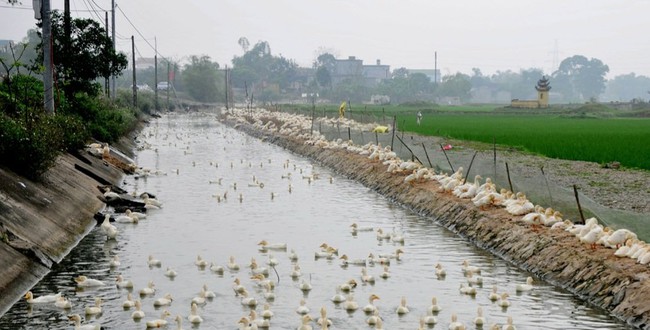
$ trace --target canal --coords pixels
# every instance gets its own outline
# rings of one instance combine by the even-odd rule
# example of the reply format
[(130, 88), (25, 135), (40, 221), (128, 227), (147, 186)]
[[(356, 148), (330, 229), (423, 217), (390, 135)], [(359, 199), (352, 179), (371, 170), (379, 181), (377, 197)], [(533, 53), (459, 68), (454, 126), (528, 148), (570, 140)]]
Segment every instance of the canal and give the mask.
[[(147, 217), (136, 224), (115, 223), (119, 231), (116, 240), (108, 240), (98, 226), (48, 275), (32, 289), (35, 297), (60, 292), (72, 302), (71, 310), (60, 309), (51, 304), (28, 304), (22, 298), (0, 320), (0, 329), (73, 329), (66, 315), (77, 313), (82, 315), (83, 323), (94, 322), (108, 329), (145, 329), (146, 321), (159, 318), (164, 309), (170, 310), (168, 329), (176, 329), (172, 318), (181, 314), (184, 328), (215, 329), (237, 329), (239, 320), (251, 311), (232, 290), (236, 278), (259, 303), (255, 309), (259, 315), (267, 302), (274, 314), (270, 322), (273, 329), (296, 329), (302, 322), (297, 310), (303, 298), (314, 320), (324, 305), (333, 324), (332, 329), (368, 329), (367, 316), (361, 309), (351, 312), (330, 300), (339, 285), (355, 278), (359, 285), (350, 292), (360, 307), (367, 306), (370, 294), (380, 297), (375, 303), (387, 329), (416, 329), (435, 296), (442, 309), (437, 315), (438, 323), (434, 328), (447, 328), (453, 312), (469, 328), (475, 328), (473, 321), (480, 306), (486, 319), (485, 330), (492, 324), (505, 324), (509, 315), (518, 329), (627, 329), (626, 325), (559, 288), (535, 279), (532, 290), (517, 294), (515, 287), (531, 275), (481, 249), (427, 219), (399, 206), (361, 185), (338, 175), (332, 170), (219, 123), (214, 114), (191, 113), (166, 115), (154, 121), (139, 134), (136, 160), (139, 166), (153, 170), (147, 177), (126, 177), (121, 187), (130, 192), (151, 192), (164, 204), (161, 209), (148, 212)], [(367, 266), (367, 273), (376, 277), (374, 284), (361, 282), (362, 267), (355, 265), (341, 266), (343, 253), (353, 259), (367, 259), (368, 255), (392, 254), (399, 248), (404, 251), (399, 260), (390, 259), (390, 278), (379, 278), (385, 267), (378, 264)], [(131, 317), (134, 308), (126, 310), (121, 306), (130, 290), (115, 287), (117, 274), (134, 282), (133, 297), (141, 300), (146, 317), (137, 323)], [(275, 284), (275, 299), (268, 301), (265, 297), (266, 288), (257, 286), (250, 269), (251, 257), (261, 266), (270, 269), (268, 278)], [(188, 320), (192, 298), (198, 296), (203, 284), (217, 295), (197, 310), (204, 320), (199, 326), (191, 326)], [(479, 268), (483, 284), (476, 286), (476, 295), (461, 294), (459, 288), (469, 283), (462, 269), (464, 260)], [(196, 256), (226, 268), (231, 256), (241, 267), (239, 271), (226, 269), (222, 275), (195, 265)], [(379, 239), (374, 231), (350, 232), (352, 223), (405, 237), (403, 244)], [(73, 279), (80, 274), (106, 282), (103, 287), (79, 289)], [(488, 298), (495, 284), (499, 293), (508, 292), (511, 306), (504, 309)], [(84, 316), (85, 307), (93, 305), (96, 297), (103, 299), (102, 313), (96, 316)], [(324, 243), (339, 250), (331, 259), (314, 257)], [(286, 243), (287, 250), (260, 250), (258, 243), (263, 239), (271, 244)], [(168, 293), (174, 298), (170, 306), (154, 308), (154, 300)], [(157, 293), (147, 296), (137, 294), (151, 280)], [(399, 316), (396, 312), (402, 297), (406, 298), (409, 313)], [(436, 276), (434, 267), (439, 262), (448, 274), (442, 278)], [(161, 260), (161, 267), (148, 267), (149, 255)], [(290, 276), (296, 262), (303, 274), (296, 279)], [(164, 276), (169, 266), (179, 273), (174, 279)], [(117, 255), (122, 265), (113, 268), (108, 263)], [(300, 290), (303, 281), (312, 285), (311, 291)], [(289, 259), (292, 249), (298, 257), (297, 262)], [(279, 263), (273, 268), (267, 264), (275, 259)]]

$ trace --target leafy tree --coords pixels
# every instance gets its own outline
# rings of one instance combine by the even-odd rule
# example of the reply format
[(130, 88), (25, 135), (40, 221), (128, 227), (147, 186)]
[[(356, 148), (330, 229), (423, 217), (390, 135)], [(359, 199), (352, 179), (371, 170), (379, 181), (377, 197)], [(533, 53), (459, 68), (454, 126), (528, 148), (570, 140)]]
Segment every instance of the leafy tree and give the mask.
[(446, 97), (458, 97), (462, 101), (466, 101), (470, 98), (471, 85), (470, 76), (460, 73), (456, 73), (455, 75), (447, 75), (442, 78), (442, 82), (439, 86), (438, 92), (439, 96)]
[(206, 55), (199, 57), (195, 55), (190, 57), (190, 63), (186, 64), (183, 71), (182, 76), (184, 82), (188, 93), (198, 101), (205, 102), (214, 102), (218, 100), (221, 93), (218, 93), (218, 88), (220, 79), (219, 66), (218, 62), (212, 62), (210, 57)]
[(628, 73), (630, 74), (619, 75), (608, 81), (604, 98), (609, 101), (629, 101), (635, 99), (647, 99), (650, 91), (650, 77), (644, 76), (638, 76), (633, 73)]
[(562, 61), (558, 69), (553, 75), (554, 80), (558, 91), (569, 95), (575, 99), (584, 100), (598, 97), (605, 89), (605, 76), (609, 71), (609, 67), (600, 60), (595, 58), (589, 59), (581, 55), (575, 55)]
[[(65, 49), (64, 44), (65, 38), (63, 24), (63, 15), (58, 11), (52, 11), (52, 29), (54, 64), (54, 71), (56, 75), (56, 79), (63, 88), (64, 92), (70, 99), (78, 92), (82, 92), (92, 95), (97, 95), (100, 87), (95, 83), (95, 79), (102, 77), (106, 78), (119, 75), (121, 71), (125, 69), (128, 63), (126, 56), (122, 53), (116, 53), (113, 49), (111, 40), (106, 34), (105, 29), (101, 27), (99, 23), (91, 19), (76, 18), (71, 20), (70, 49)], [(39, 55), (39, 62), (42, 62), (42, 51)], [(39, 49), (43, 48), (41, 43)]]
[(408, 69), (404, 68), (406, 67), (403, 67), (393, 70), (392, 74), (392, 78), (395, 79), (400, 79), (398, 78), (405, 79), (408, 77), (409, 73)]
[(321, 87), (326, 88), (331, 88), (332, 84), (332, 76), (334, 72), (336, 64), (336, 59), (333, 54), (327, 53), (323, 53), (317, 57), (316, 63), (314, 61), (314, 66), (316, 69), (316, 80)]
[(332, 82), (332, 80), (330, 72), (325, 66), (319, 66), (316, 71), (315, 73), (316, 77), (316, 81), (318, 85), (324, 88), (331, 88)]
[(26, 73), (32, 73), (39, 68), (36, 64), (37, 54), (36, 48), (40, 42), (40, 38), (36, 29), (30, 29), (28, 32), (26, 37), (19, 43), (8, 47), (0, 52), (0, 64), (4, 68), (6, 75)]

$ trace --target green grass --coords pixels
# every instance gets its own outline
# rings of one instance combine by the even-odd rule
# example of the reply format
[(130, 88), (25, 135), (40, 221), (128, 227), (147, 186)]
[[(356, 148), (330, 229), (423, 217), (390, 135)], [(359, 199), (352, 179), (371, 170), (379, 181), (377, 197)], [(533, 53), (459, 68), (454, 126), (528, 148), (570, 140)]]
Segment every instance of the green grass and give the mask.
[[(494, 105), (441, 106), (433, 104), (419, 103), (402, 105), (352, 105), (352, 119), (374, 120), (367, 115), (373, 115), (375, 120), (390, 122), (395, 114), (399, 129), (423, 134), (490, 143), (495, 139), (497, 144), (513, 147), (526, 151), (554, 158), (595, 162), (603, 164), (618, 160), (623, 166), (650, 170), (650, 120), (647, 116), (639, 118), (630, 118), (632, 112), (612, 109), (598, 104), (556, 106), (546, 109), (515, 109)], [(282, 110), (310, 115), (312, 110), (312, 105), (283, 105)], [(316, 116), (323, 115), (323, 109), (328, 117), (338, 115), (338, 105), (321, 105), (316, 106)], [(424, 114), (421, 126), (416, 125), (415, 115), (419, 110)]]
[(424, 116), (421, 126), (417, 126), (414, 115), (398, 116), (398, 122), (403, 130), (426, 135), (444, 136), (456, 139), (492, 143), (495, 138), (497, 144), (511, 146), (550, 157), (573, 160), (581, 160), (602, 163), (618, 161), (625, 166), (650, 170), (650, 119), (596, 118), (585, 119), (544, 115), (520, 115), (486, 114), (478, 113), (469, 115), (439, 114)]

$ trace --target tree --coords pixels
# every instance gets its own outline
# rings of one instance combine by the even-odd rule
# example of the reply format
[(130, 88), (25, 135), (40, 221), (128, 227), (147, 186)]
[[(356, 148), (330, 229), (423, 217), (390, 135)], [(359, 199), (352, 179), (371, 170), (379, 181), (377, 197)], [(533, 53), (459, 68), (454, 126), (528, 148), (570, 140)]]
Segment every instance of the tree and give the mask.
[(460, 73), (456, 73), (455, 75), (450, 75), (444, 76), (438, 90), (439, 96), (446, 97), (458, 97), (462, 101), (467, 101), (470, 96), (471, 86), (470, 77), (464, 74)]
[[(70, 100), (77, 92), (83, 92), (93, 96), (98, 94), (100, 87), (94, 80), (101, 77), (106, 78), (119, 75), (121, 71), (125, 69), (128, 63), (126, 55), (122, 53), (116, 53), (113, 48), (111, 39), (106, 35), (106, 31), (95, 20), (76, 18), (71, 21), (70, 49), (64, 48), (64, 40), (63, 15), (58, 11), (52, 11), (52, 30), (55, 78)], [(38, 61), (42, 63), (42, 52), (40, 52)], [(41, 43), (38, 50), (43, 49)]]
[(558, 69), (553, 75), (555, 85), (558, 91), (570, 96), (575, 99), (582, 100), (597, 98), (605, 89), (605, 76), (609, 71), (609, 67), (600, 60), (595, 58), (589, 59), (581, 55), (575, 55), (562, 61)]
[(182, 76), (184, 82), (188, 93), (195, 99), (202, 102), (214, 102), (218, 100), (221, 93), (218, 93), (218, 86), (220, 81), (219, 66), (218, 62), (212, 62), (210, 57), (206, 55), (199, 57), (194, 55), (190, 57), (190, 63), (186, 64), (183, 71)]
[(648, 99), (648, 91), (650, 91), (650, 77), (644, 76), (643, 75), (637, 76), (633, 73), (623, 75), (619, 75), (608, 81), (606, 91), (603, 98), (608, 101), (628, 101), (636, 99)]
[(336, 64), (336, 59), (333, 54), (327, 53), (323, 53), (318, 56), (316, 61), (314, 62), (314, 66), (316, 69), (315, 76), (316, 74), (316, 80), (322, 88), (332, 88), (332, 76), (334, 72)]
[(406, 67), (403, 67), (393, 70), (392, 74), (392, 78), (394, 79), (398, 79), (400, 78), (405, 79), (408, 77), (409, 73), (408, 69), (404, 68)]

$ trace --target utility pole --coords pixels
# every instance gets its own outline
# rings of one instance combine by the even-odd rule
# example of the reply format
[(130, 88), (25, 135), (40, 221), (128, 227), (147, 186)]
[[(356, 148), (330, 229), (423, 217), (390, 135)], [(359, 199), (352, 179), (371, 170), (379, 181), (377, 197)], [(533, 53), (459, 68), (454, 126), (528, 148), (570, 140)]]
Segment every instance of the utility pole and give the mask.
[(435, 51), (434, 54), (434, 83), (436, 86), (438, 82), (437, 79), (438, 79), (437, 74), (437, 51)]
[(229, 109), (229, 102), (228, 83), (228, 68), (226, 64), (225, 69), (225, 91), (226, 107), (227, 112)]
[[(105, 95), (108, 97), (110, 97), (110, 92), (109, 77), (108, 74), (105, 78)], [(108, 12), (105, 12), (105, 21), (106, 31), (106, 35), (107, 39), (109, 37), (108, 32)], [(106, 66), (107, 64), (110, 68), (111, 63), (106, 63)], [(69, 3), (69, 0), (66, 0), (66, 3)]]
[[(111, 27), (112, 31), (112, 41), (113, 51), (115, 51), (116, 47), (115, 26), (115, 0), (112, 0), (111, 3), (112, 23)], [(112, 90), (111, 97), (113, 99), (115, 99), (116, 93), (116, 83), (115, 76), (111, 76), (112, 85), (111, 92)]]
[(158, 87), (157, 89), (158, 81), (158, 71), (157, 50), (157, 38), (154, 38), (155, 45), (154, 64), (154, 83), (155, 103), (155, 110), (159, 112), (158, 93)]
[(53, 78), (53, 65), (52, 60), (53, 58), (51, 22), (51, 11), (50, 0), (42, 0), (41, 12), (42, 24), (43, 50), (43, 55), (45, 71), (43, 75), (44, 91), (44, 105), (46, 112), (53, 114), (54, 112)]
[(135, 53), (135, 51), (134, 36), (131, 37), (132, 45), (132, 60), (133, 80), (133, 86), (132, 84), (133, 92), (133, 106), (137, 108), (137, 95), (136, 74)]
[(170, 69), (170, 63), (171, 62), (167, 61), (167, 75), (168, 83), (166, 91), (166, 100), (167, 108), (168, 112), (170, 108), (169, 101), (169, 89), (171, 88)]

